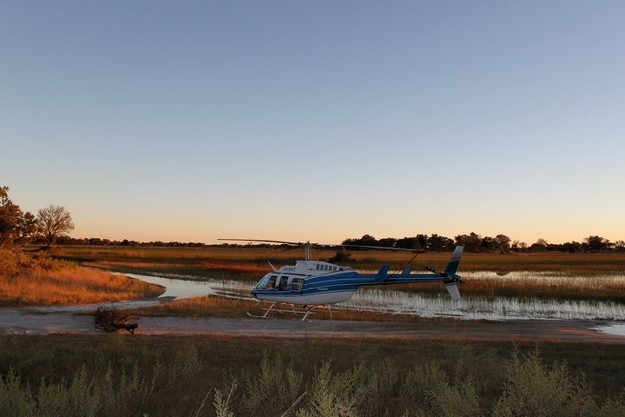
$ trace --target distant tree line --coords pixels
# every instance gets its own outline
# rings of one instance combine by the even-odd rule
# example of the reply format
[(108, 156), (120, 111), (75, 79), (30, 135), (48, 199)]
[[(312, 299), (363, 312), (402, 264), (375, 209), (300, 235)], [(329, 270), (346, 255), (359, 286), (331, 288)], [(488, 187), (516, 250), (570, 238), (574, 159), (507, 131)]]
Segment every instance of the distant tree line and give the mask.
[(104, 246), (117, 246), (140, 247), (204, 247), (213, 246), (199, 242), (188, 242), (170, 241), (166, 242), (160, 241), (155, 241), (143, 242), (125, 239), (121, 240), (113, 240), (98, 238), (74, 238), (67, 236), (57, 238), (57, 243), (60, 245), (81, 245)]
[[(0, 186), (0, 246), (11, 245), (44, 244), (48, 247), (55, 245), (132, 246), (181, 247), (227, 246), (230, 244), (210, 245), (198, 242), (159, 241), (141, 242), (125, 239), (121, 241), (97, 238), (74, 238), (67, 236), (74, 228), (70, 213), (64, 207), (51, 205), (38, 211), (36, 215), (24, 211), (9, 198), (9, 187)], [(494, 237), (472, 233), (459, 235), (452, 238), (436, 234), (418, 234), (412, 237), (377, 239), (368, 233), (359, 238), (348, 238), (343, 241), (342, 245), (391, 247), (432, 251), (452, 251), (456, 245), (463, 245), (467, 252), (501, 253), (520, 252), (534, 252), (555, 251), (581, 253), (596, 253), (625, 252), (625, 241), (621, 240), (614, 242), (599, 236), (589, 236), (581, 242), (575, 241), (557, 244), (549, 243), (544, 239), (539, 239), (533, 244), (512, 240), (504, 234), (499, 234)]]
[[(589, 236), (582, 242), (569, 242), (558, 244), (549, 243), (544, 239), (539, 239), (531, 245), (516, 240), (512, 241), (508, 236), (501, 234), (491, 237), (473, 233), (458, 235), (453, 239), (436, 234), (431, 235), (421, 234), (411, 237), (377, 239), (367, 233), (360, 238), (346, 239), (340, 244), (354, 246), (375, 246), (382, 247), (425, 250), (430, 252), (451, 251), (458, 245), (463, 245), (466, 252), (483, 253), (540, 252), (554, 251), (580, 253), (600, 253), (625, 252), (625, 241), (612, 242), (599, 236)], [(199, 242), (158, 241), (142, 242), (125, 239), (121, 241), (97, 238), (73, 238), (66, 236), (57, 238), (57, 243), (61, 245), (125, 246), (140, 247), (198, 247), (221, 246), (240, 246), (227, 243), (212, 245)], [(276, 247), (272, 244), (256, 244), (254, 246)], [(350, 248), (350, 250), (357, 250), (357, 248)]]
[(457, 235), (453, 239), (436, 234), (418, 234), (413, 237), (405, 237), (400, 239), (392, 238), (377, 239), (367, 233), (360, 238), (347, 239), (342, 242), (343, 245), (392, 247), (433, 251), (451, 251), (456, 245), (464, 245), (465, 251), (479, 253), (541, 252), (550, 251), (591, 253), (625, 252), (625, 241), (621, 240), (614, 242), (599, 236), (589, 236), (582, 242), (569, 242), (557, 244), (549, 243), (544, 239), (539, 239), (531, 245), (517, 240), (513, 241), (507, 236), (503, 234), (499, 234), (494, 237), (484, 236), (472, 232), (468, 234)]

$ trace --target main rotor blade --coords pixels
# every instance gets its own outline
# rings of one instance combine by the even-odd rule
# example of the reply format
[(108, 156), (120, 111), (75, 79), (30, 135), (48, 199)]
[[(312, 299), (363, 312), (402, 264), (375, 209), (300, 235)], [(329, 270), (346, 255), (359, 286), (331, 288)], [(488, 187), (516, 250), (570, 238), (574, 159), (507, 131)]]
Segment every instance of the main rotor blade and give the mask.
[(316, 247), (337, 247), (369, 249), (378, 250), (399, 251), (415, 253), (426, 253), (425, 251), (414, 249), (402, 248), (388, 247), (376, 246), (360, 245), (338, 244), (328, 244), (305, 242), (297, 242), (276, 240), (258, 239), (224, 239), (220, 238), (219, 241), (230, 241), (249, 242), (268, 243), (283, 244), (303, 246), (304, 245), (308, 245)]
[(419, 250), (415, 249), (402, 248), (390, 247), (375, 246), (355, 245), (348, 245), (340, 244), (338, 245), (327, 245), (329, 246), (333, 246), (353, 248), (359, 248), (379, 250), (400, 251), (410, 252), (415, 253), (426, 253), (426, 251)]
[(306, 243), (302, 242), (297, 242), (283, 241), (275, 240), (255, 239), (218, 239), (216, 240), (223, 241), (234, 241), (249, 242), (270, 243), (284, 244), (295, 245), (303, 245)]

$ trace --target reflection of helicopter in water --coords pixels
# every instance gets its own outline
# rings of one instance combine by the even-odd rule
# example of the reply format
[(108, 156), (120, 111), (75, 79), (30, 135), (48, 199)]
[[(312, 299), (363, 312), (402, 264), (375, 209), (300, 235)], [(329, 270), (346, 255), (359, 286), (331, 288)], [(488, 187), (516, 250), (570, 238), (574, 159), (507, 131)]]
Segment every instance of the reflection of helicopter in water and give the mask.
[[(444, 284), (452, 299), (460, 300), (457, 284), (463, 282), (456, 273), (464, 247), (458, 245), (444, 271), (440, 272), (426, 265), (424, 267), (429, 273), (411, 273), (411, 266), (396, 274), (388, 274), (389, 266), (384, 264), (377, 273), (371, 274), (358, 273), (352, 268), (323, 261), (310, 260), (311, 245), (322, 247), (332, 246), (407, 251), (417, 254), (423, 252), (407, 249), (349, 245), (325, 245), (306, 243), (305, 245), (305, 259), (296, 261), (296, 265), (288, 265), (277, 269), (270, 264), (274, 271), (265, 275), (251, 291), (252, 295), (260, 301), (268, 301), (273, 303), (262, 316), (249, 316), (266, 318), (273, 307), (279, 304), (298, 305), (303, 307), (304, 320), (315, 307), (329, 306), (349, 300), (358, 288), (364, 286), (439, 282)], [(234, 241), (259, 242), (295, 245), (301, 245), (301, 243), (269, 240), (219, 239)]]

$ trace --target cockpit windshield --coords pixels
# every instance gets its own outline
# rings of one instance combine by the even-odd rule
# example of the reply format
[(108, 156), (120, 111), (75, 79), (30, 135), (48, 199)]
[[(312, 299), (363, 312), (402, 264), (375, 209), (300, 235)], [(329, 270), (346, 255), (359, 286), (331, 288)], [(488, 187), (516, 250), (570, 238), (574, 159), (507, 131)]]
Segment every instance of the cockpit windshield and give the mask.
[(275, 283), (277, 278), (277, 275), (266, 274), (257, 285), (256, 288), (259, 289), (272, 289), (275, 287)]

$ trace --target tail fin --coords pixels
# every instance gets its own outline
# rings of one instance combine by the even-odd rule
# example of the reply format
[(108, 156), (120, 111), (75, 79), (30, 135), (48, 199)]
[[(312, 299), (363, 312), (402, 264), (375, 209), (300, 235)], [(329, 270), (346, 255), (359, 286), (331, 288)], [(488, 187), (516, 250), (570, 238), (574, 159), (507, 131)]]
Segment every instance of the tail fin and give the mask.
[(444, 272), (446, 274), (451, 275), (455, 275), (456, 272), (458, 268), (463, 251), (464, 247), (462, 246), (457, 246), (455, 249), (451, 259), (450, 260)]
[(378, 282), (384, 282), (387, 276), (389, 268), (389, 265), (382, 265), (379, 270), (376, 276), (375, 281)]
[(458, 268), (463, 251), (463, 246), (457, 246), (444, 272), (448, 279), (445, 283), (446, 288), (449, 294), (454, 301), (460, 300), (461, 297), (457, 285), (458, 282), (462, 282), (459, 276), (455, 275)]

